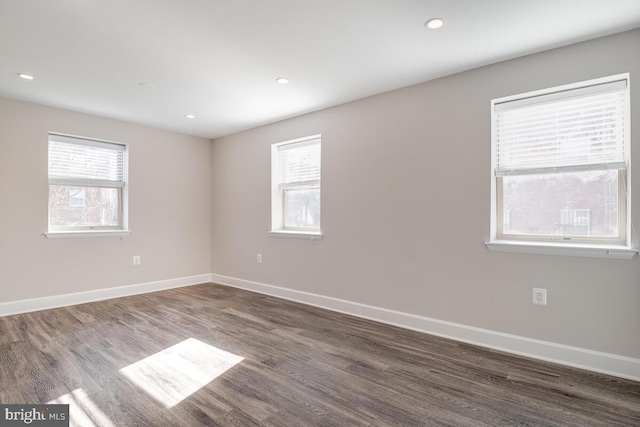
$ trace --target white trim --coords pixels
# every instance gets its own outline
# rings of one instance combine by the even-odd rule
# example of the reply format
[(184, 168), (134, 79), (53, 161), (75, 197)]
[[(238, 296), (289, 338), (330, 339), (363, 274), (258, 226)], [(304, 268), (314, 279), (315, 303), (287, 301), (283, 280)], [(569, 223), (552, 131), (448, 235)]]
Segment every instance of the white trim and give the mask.
[(304, 137), (294, 139), (281, 142), (274, 143), (273, 142), (272, 147), (277, 147), (279, 150), (281, 146), (283, 146), (291, 144), (296, 144), (306, 142), (311, 143), (315, 143), (315, 140), (321, 140), (321, 134), (315, 134), (317, 135), (312, 135)]
[(416, 315), (311, 293), (215, 274), (210, 275), (211, 282), (243, 289), (326, 309), (437, 336), (518, 355), (637, 381), (640, 381), (640, 359), (617, 355), (499, 332)]
[[(284, 192), (287, 188), (291, 188), (303, 186), (311, 186), (320, 189), (321, 185), (321, 174), (319, 179), (310, 181), (282, 183), (281, 151), (292, 149), (296, 147), (317, 144), (322, 151), (322, 143), (321, 134), (317, 134), (309, 136), (271, 144), (270, 150), (271, 152), (271, 233), (286, 233), (290, 230), (285, 229), (285, 201)], [(296, 236), (283, 234), (282, 237), (288, 237), (301, 238)], [(314, 241), (318, 238), (310, 238)]]
[(319, 232), (296, 231), (290, 230), (278, 230), (276, 231), (269, 231), (269, 235), (275, 237), (281, 237), (301, 239), (314, 240), (318, 240), (322, 239), (323, 235)]
[(91, 179), (63, 178), (49, 178), (49, 185), (69, 186), (82, 187), (93, 187), (116, 188), (121, 188), (125, 186), (124, 181), (93, 180)]
[(591, 95), (595, 95), (626, 90), (628, 86), (629, 73), (624, 73), (616, 75), (592, 80), (569, 84), (552, 88), (539, 90), (521, 94), (504, 97), (495, 100), (495, 106), (496, 112), (502, 112), (520, 108), (526, 106), (548, 103), (573, 98), (578, 98)]
[(623, 246), (619, 246), (578, 244), (560, 243), (556, 244), (549, 242), (532, 242), (495, 240), (490, 242), (484, 242), (490, 252), (514, 253), (518, 253), (583, 257), (616, 259), (621, 260), (630, 260), (638, 253), (638, 249), (631, 249)]
[(194, 276), (67, 294), (0, 303), (0, 317), (97, 301), (146, 293), (211, 282), (247, 290), (355, 316), (407, 329), (514, 354), (637, 381), (640, 381), (640, 359), (617, 355), (499, 332), (416, 315), (321, 295), (215, 274), (202, 274)]
[(82, 145), (106, 149), (121, 151), (126, 151), (127, 147), (126, 143), (111, 141), (67, 134), (49, 132), (49, 141), (71, 144)]
[(106, 237), (118, 237), (125, 238), (131, 234), (131, 230), (94, 230), (90, 231), (55, 231), (51, 232), (43, 233), (48, 239), (58, 239), (81, 238)]
[(612, 162), (610, 163), (587, 164), (564, 166), (541, 167), (535, 168), (513, 169), (499, 169), (495, 171), (495, 176), (497, 177), (529, 175), (536, 174), (551, 174), (569, 172), (595, 171), (600, 170), (612, 170), (627, 169), (627, 162)]
[[(113, 233), (114, 230), (99, 230), (102, 231), (111, 231), (111, 234), (93, 234), (84, 230), (82, 231), (83, 235), (77, 234), (61, 234), (60, 228), (49, 228), (48, 232), (43, 234), (48, 238), (104, 237), (108, 236), (123, 238), (131, 232), (127, 230), (129, 226), (128, 211), (129, 165), (129, 143), (124, 143), (53, 132), (48, 132), (48, 145), (51, 141), (63, 143), (89, 146), (122, 152), (122, 181), (114, 181), (83, 179), (65, 178), (48, 178), (49, 186), (54, 185), (62, 185), (90, 187), (120, 188), (119, 193), (119, 223), (115, 231), (120, 234)], [(72, 228), (66, 228), (64, 232), (75, 233), (79, 233)], [(48, 218), (52, 214), (49, 206)]]
[[(489, 242), (485, 243), (490, 251), (497, 252), (511, 252), (541, 254), (579, 256), (604, 258), (629, 259), (634, 257), (638, 250), (631, 248), (633, 244), (631, 205), (631, 128), (631, 103), (630, 72), (538, 90), (521, 94), (508, 96), (491, 100), (491, 130), (491, 150), (490, 231)], [(553, 99), (553, 96), (564, 97), (572, 92), (584, 90), (588, 92), (606, 86), (618, 90), (626, 87), (626, 92), (624, 110), (624, 134), (628, 140), (624, 145), (626, 166), (617, 170), (625, 170), (625, 189), (624, 199), (626, 215), (626, 235), (623, 236), (628, 246), (620, 250), (601, 247), (600, 252), (589, 249), (585, 250), (573, 248), (567, 250), (542, 248), (534, 241), (520, 242), (519, 249), (514, 245), (508, 246), (501, 240), (498, 232), (500, 228), (498, 224), (499, 214), (497, 205), (498, 189), (497, 178), (503, 175), (510, 175), (509, 171), (505, 174), (498, 171), (496, 151), (497, 147), (497, 129), (496, 122), (497, 108), (506, 108), (504, 104), (521, 102), (525, 103), (535, 99), (542, 100), (548, 95)], [(559, 167), (558, 170), (570, 170), (575, 167)], [(621, 166), (620, 162), (614, 162), (613, 166)], [(538, 171), (548, 168), (537, 168)], [(520, 174), (527, 173), (520, 170)], [(515, 175), (515, 170), (510, 172)], [(619, 82), (625, 82), (624, 86)]]
[(141, 294), (163, 290), (210, 282), (210, 274), (202, 274), (194, 276), (150, 282), (146, 283), (93, 290), (68, 294), (56, 295), (44, 297), (0, 303), (0, 317), (36, 311), (56, 308), (121, 297)]

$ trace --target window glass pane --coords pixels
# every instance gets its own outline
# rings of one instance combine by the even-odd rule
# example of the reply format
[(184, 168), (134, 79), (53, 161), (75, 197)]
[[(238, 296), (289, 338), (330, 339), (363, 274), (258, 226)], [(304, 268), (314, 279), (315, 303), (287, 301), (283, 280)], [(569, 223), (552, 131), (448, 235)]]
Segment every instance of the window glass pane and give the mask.
[(285, 227), (319, 228), (320, 224), (320, 188), (306, 189), (289, 189), (284, 191), (285, 203)]
[(49, 227), (119, 227), (120, 200), (118, 188), (80, 187), (56, 185), (50, 185), (49, 204)]
[(601, 171), (573, 172), (549, 174), (510, 176), (503, 178), (503, 234), (542, 236), (575, 236), (618, 237), (618, 170), (605, 170)]

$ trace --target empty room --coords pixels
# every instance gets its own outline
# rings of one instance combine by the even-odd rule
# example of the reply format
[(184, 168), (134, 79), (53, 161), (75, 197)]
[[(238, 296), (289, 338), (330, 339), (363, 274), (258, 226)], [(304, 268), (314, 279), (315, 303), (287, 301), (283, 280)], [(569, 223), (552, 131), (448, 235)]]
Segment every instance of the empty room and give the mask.
[(636, 0), (56, 0), (0, 1), (0, 426), (572, 426), (640, 426), (640, 2)]

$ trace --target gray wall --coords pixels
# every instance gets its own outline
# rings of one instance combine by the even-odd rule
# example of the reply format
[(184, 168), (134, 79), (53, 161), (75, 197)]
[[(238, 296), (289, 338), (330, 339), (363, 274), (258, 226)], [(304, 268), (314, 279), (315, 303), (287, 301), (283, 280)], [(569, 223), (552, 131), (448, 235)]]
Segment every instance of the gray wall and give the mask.
[[(640, 258), (627, 261), (536, 255), (490, 253), (482, 243), (489, 238), (490, 188), (490, 99), (625, 72), (632, 74), (633, 184), (638, 196), (633, 199), (633, 222), (640, 225), (640, 115), (640, 79), (640, 31), (637, 30), (478, 69), (369, 98), (215, 140), (213, 146), (212, 273), (261, 282), (488, 329), (632, 357), (640, 358)], [(322, 134), (322, 228), (325, 235), (321, 242), (270, 237), (270, 144), (318, 133)], [(548, 306), (532, 305), (532, 287), (548, 288)], [(263, 264), (256, 264), (256, 253), (263, 253)]]
[[(0, 98), (0, 302), (71, 293), (190, 276), (210, 272), (211, 200), (211, 143), (207, 140), (93, 116)], [(47, 163), (49, 131), (130, 143), (130, 171), (129, 223), (133, 233), (125, 239), (115, 238), (48, 239), (41, 234), (47, 230), (48, 179)], [(141, 266), (132, 266), (132, 255), (141, 255)]]

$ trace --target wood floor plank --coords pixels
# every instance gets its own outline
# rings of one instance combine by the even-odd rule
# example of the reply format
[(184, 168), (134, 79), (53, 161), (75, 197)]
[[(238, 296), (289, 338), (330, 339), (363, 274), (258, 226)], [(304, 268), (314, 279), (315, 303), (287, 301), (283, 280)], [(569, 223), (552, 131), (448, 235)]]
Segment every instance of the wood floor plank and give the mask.
[(0, 403), (70, 403), (83, 425), (132, 426), (337, 426), (341, 427), (438, 426), (640, 426), (640, 383), (528, 359), (275, 298), (219, 285), (207, 284), (0, 318)]

